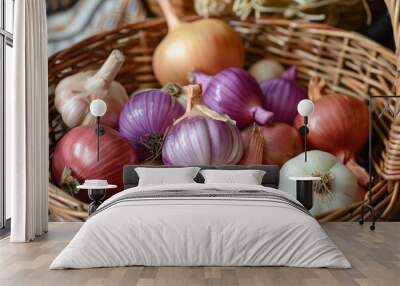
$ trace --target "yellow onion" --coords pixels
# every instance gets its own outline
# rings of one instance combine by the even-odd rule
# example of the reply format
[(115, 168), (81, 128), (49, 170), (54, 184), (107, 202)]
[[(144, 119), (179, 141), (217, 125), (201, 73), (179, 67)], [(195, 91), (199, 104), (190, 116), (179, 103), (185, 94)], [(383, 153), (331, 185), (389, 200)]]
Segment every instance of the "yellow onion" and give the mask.
[(179, 20), (173, 12), (170, 4), (168, 0), (158, 0), (167, 21), (169, 30), (167, 35), (161, 42), (156, 49), (153, 58), (153, 69), (156, 76), (161, 84), (165, 84), (169, 82), (175, 82), (181, 84), (188, 84), (188, 74), (194, 70), (200, 71), (209, 74), (215, 74), (227, 67), (241, 67), (244, 63), (244, 47), (241, 37), (228, 24), (223, 21), (215, 19), (203, 19), (192, 22), (184, 22)]

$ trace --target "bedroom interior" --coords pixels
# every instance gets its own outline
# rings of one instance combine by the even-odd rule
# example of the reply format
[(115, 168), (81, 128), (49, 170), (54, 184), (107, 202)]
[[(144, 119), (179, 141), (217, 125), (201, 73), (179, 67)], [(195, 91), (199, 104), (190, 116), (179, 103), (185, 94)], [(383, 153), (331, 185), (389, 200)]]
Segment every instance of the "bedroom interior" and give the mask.
[(0, 0), (0, 160), (0, 285), (397, 285), (400, 253), (400, 140), (399, 136), (400, 90), (400, 0), (247, 0)]

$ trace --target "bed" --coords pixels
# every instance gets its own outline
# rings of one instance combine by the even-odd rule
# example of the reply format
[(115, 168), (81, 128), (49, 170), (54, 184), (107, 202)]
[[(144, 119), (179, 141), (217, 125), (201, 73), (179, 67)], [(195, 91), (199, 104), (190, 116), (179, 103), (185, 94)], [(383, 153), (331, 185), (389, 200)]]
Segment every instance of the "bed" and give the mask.
[(350, 264), (343, 254), (330, 239), (318, 223), (301, 204), (289, 195), (277, 189), (279, 182), (279, 166), (199, 166), (202, 170), (207, 169), (233, 170), (256, 169), (265, 171), (261, 185), (229, 184), (203, 184), (204, 179), (200, 173), (195, 177), (196, 183), (144, 186), (138, 186), (139, 178), (134, 166), (124, 166), (124, 190), (105, 201), (81, 228), (74, 238), (50, 265), (50, 269), (112, 267), (136, 265), (153, 266), (273, 266), (351, 268)]

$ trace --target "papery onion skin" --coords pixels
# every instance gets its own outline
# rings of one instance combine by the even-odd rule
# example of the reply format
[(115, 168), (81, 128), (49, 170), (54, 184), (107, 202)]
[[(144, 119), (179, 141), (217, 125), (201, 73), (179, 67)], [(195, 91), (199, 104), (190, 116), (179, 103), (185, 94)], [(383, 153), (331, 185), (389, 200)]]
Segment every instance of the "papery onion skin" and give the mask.
[[(119, 125), (119, 129), (122, 136), (128, 139), (139, 156), (140, 160), (150, 159), (154, 159), (158, 158), (160, 154), (150, 154), (156, 149), (160, 148), (160, 153), (162, 146), (162, 139), (166, 130), (173, 124), (173, 122), (184, 114), (184, 108), (177, 100), (167, 93), (157, 89), (152, 89), (138, 93), (128, 101), (120, 115)], [(160, 146), (148, 146), (151, 144), (155, 144)], [(150, 141), (159, 139), (159, 142)]]
[(170, 129), (167, 135), (164, 143), (162, 155), (164, 164), (169, 165), (221, 165), (225, 164), (229, 165), (238, 163), (243, 154), (243, 143), (238, 128), (234, 125), (224, 122), (211, 119), (207, 117), (195, 116), (196, 117), (186, 118)]
[[(109, 184), (116, 184), (118, 188), (107, 191), (107, 198), (123, 189), (122, 167), (125, 165), (138, 163), (138, 157), (127, 140), (122, 137), (119, 133), (111, 128), (104, 126), (105, 130), (105, 134), (100, 137), (100, 160), (97, 162), (97, 137), (95, 131), (95, 126), (80, 126), (70, 130), (69, 132), (65, 134), (57, 144), (52, 159), (52, 170), (54, 178), (59, 187), (61, 184), (61, 177), (65, 167), (71, 168), (72, 176), (82, 183), (88, 179), (102, 179), (107, 180)], [(77, 198), (83, 201), (88, 202), (87, 192), (82, 190), (78, 193)]]
[(262, 81), (260, 84), (263, 96), (263, 107), (268, 110), (274, 113), (274, 122), (283, 122), (292, 125), (295, 118), (298, 113), (297, 110), (297, 106), (300, 101), (307, 98), (307, 93), (305, 89), (296, 82), (296, 69), (293, 65), (291, 68), (283, 73), (280, 78)]
[(318, 150), (312, 150), (307, 153), (308, 158), (306, 163), (304, 160), (304, 153), (300, 154), (285, 163), (280, 170), (280, 176), (279, 189), (288, 193), (296, 198), (296, 182), (289, 179), (289, 177), (316, 176), (318, 173), (322, 175), (331, 174), (330, 187), (330, 192), (316, 193), (314, 187), (313, 204), (313, 208), (309, 211), (314, 215), (318, 215), (344, 207), (363, 199), (364, 192), (358, 188), (357, 181), (352, 172), (337, 159), (334, 155)]
[[(262, 164), (274, 164), (282, 166), (285, 162), (303, 152), (304, 148), (301, 136), (299, 132), (296, 129), (289, 125), (284, 123), (275, 123), (271, 125), (262, 126), (258, 126), (264, 139), (263, 156)], [(249, 136), (251, 132), (251, 128), (249, 128), (242, 131), (242, 137), (246, 147), (249, 141)]]
[[(314, 112), (308, 117), (308, 125), (309, 131), (307, 139), (310, 144), (317, 149), (326, 151), (338, 157), (341, 162), (345, 163), (350, 160), (355, 158), (357, 154), (367, 141), (369, 129), (369, 114), (367, 105), (359, 99), (351, 96), (336, 94), (323, 96), (314, 103)], [(303, 119), (299, 114), (295, 120), (294, 124), (295, 128), (300, 128), (303, 124)]]
[(202, 84), (204, 92), (204, 102), (207, 106), (216, 111), (227, 115), (236, 121), (238, 128), (242, 128), (254, 122), (263, 125), (271, 121), (274, 115), (273, 113), (268, 111), (262, 107), (262, 93), (259, 85), (255, 79), (247, 72), (240, 68), (231, 67), (224, 70), (212, 77), (208, 76), (203, 73), (196, 71), (192, 73), (192, 81), (196, 83)]
[(181, 84), (188, 84), (188, 74), (196, 69), (211, 74), (215, 74), (225, 68), (233, 66), (241, 67), (244, 63), (244, 47), (243, 42), (240, 36), (235, 30), (222, 20), (214, 19), (203, 19), (192, 22), (183, 22), (178, 20), (172, 11), (168, 0), (158, 0), (160, 4), (168, 23), (169, 30), (167, 35), (156, 48), (153, 57), (153, 69), (157, 79), (163, 85), (169, 82), (175, 82)]

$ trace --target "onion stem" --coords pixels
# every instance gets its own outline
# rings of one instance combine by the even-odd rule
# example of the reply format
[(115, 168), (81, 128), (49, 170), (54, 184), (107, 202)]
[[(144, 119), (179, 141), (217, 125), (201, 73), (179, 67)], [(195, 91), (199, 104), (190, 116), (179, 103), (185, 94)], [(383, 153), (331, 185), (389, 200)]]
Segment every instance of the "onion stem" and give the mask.
[(170, 0), (158, 0), (158, 2), (165, 17), (168, 25), (169, 30), (170, 30), (177, 26), (180, 22), (173, 10), (173, 8), (169, 1)]

